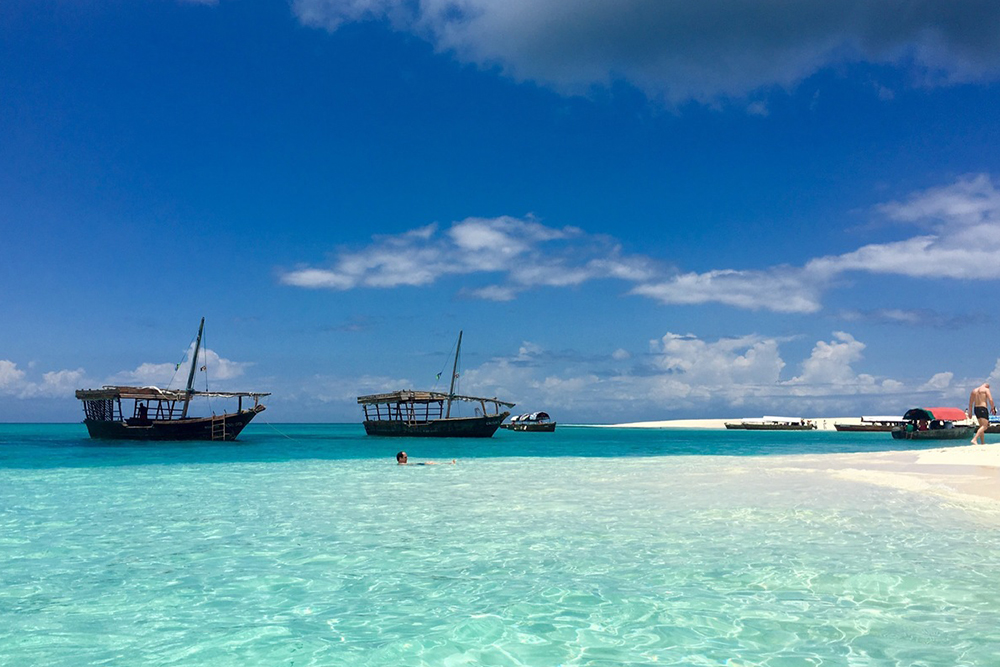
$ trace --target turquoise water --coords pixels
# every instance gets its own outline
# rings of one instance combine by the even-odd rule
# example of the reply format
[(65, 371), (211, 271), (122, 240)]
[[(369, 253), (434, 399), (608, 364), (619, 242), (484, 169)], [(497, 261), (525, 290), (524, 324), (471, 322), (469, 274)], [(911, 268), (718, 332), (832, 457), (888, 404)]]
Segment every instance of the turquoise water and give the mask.
[[(0, 665), (746, 665), (945, 666), (1000, 665), (1000, 517), (950, 506), (933, 497), (829, 479), (772, 465), (781, 454), (891, 450), (886, 434), (687, 432), (562, 428), (554, 434), (499, 433), (490, 441), (427, 441), (366, 438), (358, 425), (254, 425), (234, 444), (105, 445), (87, 440), (82, 425), (0, 425)], [(392, 456), (403, 447), (413, 460), (458, 458), (455, 465), (396, 467)]]

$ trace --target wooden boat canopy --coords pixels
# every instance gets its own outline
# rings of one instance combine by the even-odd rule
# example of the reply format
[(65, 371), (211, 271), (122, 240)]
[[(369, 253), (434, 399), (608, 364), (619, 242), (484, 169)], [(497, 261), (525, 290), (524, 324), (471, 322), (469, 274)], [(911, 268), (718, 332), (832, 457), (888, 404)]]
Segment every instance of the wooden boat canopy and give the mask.
[[(177, 440), (233, 441), (254, 417), (266, 408), (259, 400), (270, 392), (197, 391), (193, 388), (204, 327), (204, 318), (201, 318), (185, 389), (164, 389), (154, 386), (106, 385), (99, 389), (79, 389), (74, 394), (82, 403), (85, 416), (84, 422), (91, 438), (114, 440), (160, 441)], [(223, 412), (217, 415), (213, 407), (211, 417), (193, 417), (188, 414), (192, 400), (197, 397), (235, 399), (238, 403), (236, 412)], [(246, 397), (253, 400), (252, 408), (244, 409), (243, 402)]]
[(182, 389), (161, 389), (154, 386), (139, 387), (106, 385), (100, 389), (90, 389), (76, 390), (75, 394), (77, 399), (86, 401), (99, 400), (115, 400), (119, 399), (134, 400), (147, 400), (180, 401), (196, 396), (226, 398), (250, 397), (256, 399), (270, 395), (270, 392), (235, 392), (186, 390)]
[(440, 392), (409, 390), (402, 390), (394, 392), (361, 396), (357, 397), (357, 403), (361, 405), (395, 404), (402, 403), (415, 403), (422, 404), (453, 400), (482, 403), (489, 403), (497, 406), (512, 407), (516, 404), (499, 400), (495, 397), (491, 398), (456, 395)]

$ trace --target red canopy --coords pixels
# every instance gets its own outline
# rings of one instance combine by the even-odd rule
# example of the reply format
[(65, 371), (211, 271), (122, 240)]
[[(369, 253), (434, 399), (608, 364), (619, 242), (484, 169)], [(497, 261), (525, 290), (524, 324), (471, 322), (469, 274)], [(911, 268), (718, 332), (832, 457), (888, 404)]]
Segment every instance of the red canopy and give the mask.
[[(930, 408), (915, 408), (909, 411), (904, 415), (904, 419), (928, 420), (933, 419), (945, 421), (961, 421), (967, 418), (966, 412), (963, 409), (951, 407), (932, 407)], [(929, 413), (929, 415), (925, 414), (920, 413)]]

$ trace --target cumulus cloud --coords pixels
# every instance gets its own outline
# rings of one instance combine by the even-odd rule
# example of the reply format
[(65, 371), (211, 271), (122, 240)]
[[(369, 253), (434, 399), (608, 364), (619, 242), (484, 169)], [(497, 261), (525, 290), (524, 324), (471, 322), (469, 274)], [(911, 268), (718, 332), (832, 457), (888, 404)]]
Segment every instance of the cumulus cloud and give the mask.
[[(528, 342), (510, 356), (497, 357), (462, 374), (463, 390), (473, 394), (508, 397), (526, 410), (545, 409), (553, 414), (564, 410), (601, 416), (593, 421), (605, 421), (644, 415), (661, 416), (681, 412), (705, 414), (709, 410), (720, 417), (794, 413), (799, 416), (899, 413), (922, 401), (952, 400), (957, 396), (952, 372), (937, 373), (931, 378), (886, 378), (863, 372), (865, 344), (846, 332), (833, 332), (829, 340), (817, 340), (808, 356), (790, 365), (782, 355), (782, 339), (755, 335), (709, 340), (694, 335), (669, 332), (650, 342), (646, 366), (623, 369), (611, 358), (603, 367), (591, 358), (563, 356), (559, 363), (552, 363), (553, 353)], [(1000, 377), (1000, 361), (994, 375)], [(959, 391), (970, 382), (962, 380)]]
[(950, 372), (941, 372), (934, 375), (925, 383), (919, 388), (923, 391), (943, 391), (948, 389), (951, 385), (954, 374)]
[(17, 368), (17, 364), (8, 360), (0, 360), (0, 390), (8, 390), (12, 387), (19, 386), (24, 377), (25, 372)]
[(820, 3), (803, 0), (708, 0), (692, 3), (651, 0), (580, 0), (570, 4), (554, 0), (293, 0), (292, 9), (303, 24), (334, 31), (347, 22), (387, 20), (395, 29), (417, 35), (463, 62), (498, 68), (516, 81), (533, 81), (565, 94), (578, 94), (623, 80), (671, 106), (689, 100), (712, 102), (726, 98), (742, 98), (759, 89), (791, 87), (825, 67), (860, 62), (898, 66), (910, 71), (918, 84), (993, 80), (1000, 71), (1000, 5), (989, 0), (960, 0), (952, 3), (933, 0), (848, 0)]
[(740, 403), (749, 396), (772, 392), (772, 387), (779, 379), (784, 363), (779, 354), (777, 341), (753, 336), (720, 339), (711, 343), (691, 335), (684, 336), (668, 333), (659, 341), (654, 343), (652, 349), (656, 358), (656, 365), (687, 386), (684, 390), (685, 396), (696, 396), (707, 399), (720, 394), (732, 402)]
[[(189, 346), (184, 360), (180, 364), (168, 363), (142, 363), (134, 369), (117, 373), (107, 380), (107, 384), (116, 384), (138, 386), (157, 386), (163, 388), (172, 388), (181, 387), (186, 383), (194, 348), (194, 342)], [(195, 382), (203, 382), (206, 374), (211, 381), (224, 381), (240, 377), (248, 367), (253, 366), (252, 362), (237, 362), (223, 358), (214, 351), (203, 347), (199, 352), (198, 374)]]
[(71, 396), (74, 390), (82, 387), (86, 381), (84, 369), (54, 371), (42, 373), (41, 380), (30, 380), (26, 372), (17, 368), (17, 364), (8, 360), (0, 360), (0, 395), (13, 396), (20, 398), (53, 397), (60, 397)]

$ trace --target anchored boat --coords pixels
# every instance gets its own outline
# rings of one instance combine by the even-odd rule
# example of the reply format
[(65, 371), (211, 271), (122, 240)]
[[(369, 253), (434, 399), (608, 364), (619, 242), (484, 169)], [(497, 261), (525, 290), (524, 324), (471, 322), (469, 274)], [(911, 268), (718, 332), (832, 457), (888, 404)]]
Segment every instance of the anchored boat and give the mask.
[[(365, 412), (364, 427), (367, 434), (377, 436), (422, 437), (466, 437), (487, 438), (492, 436), (510, 412), (500, 408), (510, 408), (516, 404), (496, 399), (455, 394), (455, 384), (458, 377), (458, 363), (463, 335), (460, 331), (453, 366), (449, 393), (428, 391), (404, 390), (388, 393), (360, 396), (356, 399)], [(474, 406), (475, 416), (467, 417), (452, 416), (452, 407), (456, 402)]]
[[(186, 389), (182, 390), (162, 389), (152, 386), (142, 387), (107, 385), (100, 389), (77, 390), (74, 395), (83, 402), (86, 425), (91, 439), (157, 441), (193, 440), (216, 441), (233, 441), (254, 417), (266, 408), (259, 400), (271, 393), (248, 392), (194, 391), (193, 384), (204, 326), (202, 317), (197, 337)], [(196, 397), (237, 399), (237, 410), (205, 417), (188, 417), (191, 400)], [(252, 400), (253, 406), (244, 409), (244, 399)]]
[(765, 416), (761, 418), (749, 418), (736, 422), (724, 422), (726, 429), (736, 429), (774, 431), (800, 431), (817, 430), (817, 425), (813, 420), (789, 417)]
[(896, 417), (886, 416), (862, 416), (859, 423), (835, 423), (834, 426), (837, 431), (852, 432), (890, 432), (895, 428), (900, 428), (906, 425), (905, 420)]
[(551, 420), (550, 416), (544, 411), (513, 416), (508, 423), (500, 425), (505, 429), (514, 431), (535, 432), (554, 432), (556, 427), (556, 422)]
[(906, 424), (901, 427), (895, 428), (891, 431), (893, 439), (936, 440), (964, 439), (969, 440), (976, 431), (976, 427), (964, 423), (967, 419), (966, 412), (960, 408), (935, 407), (931, 408), (914, 408), (906, 412), (902, 417)]

